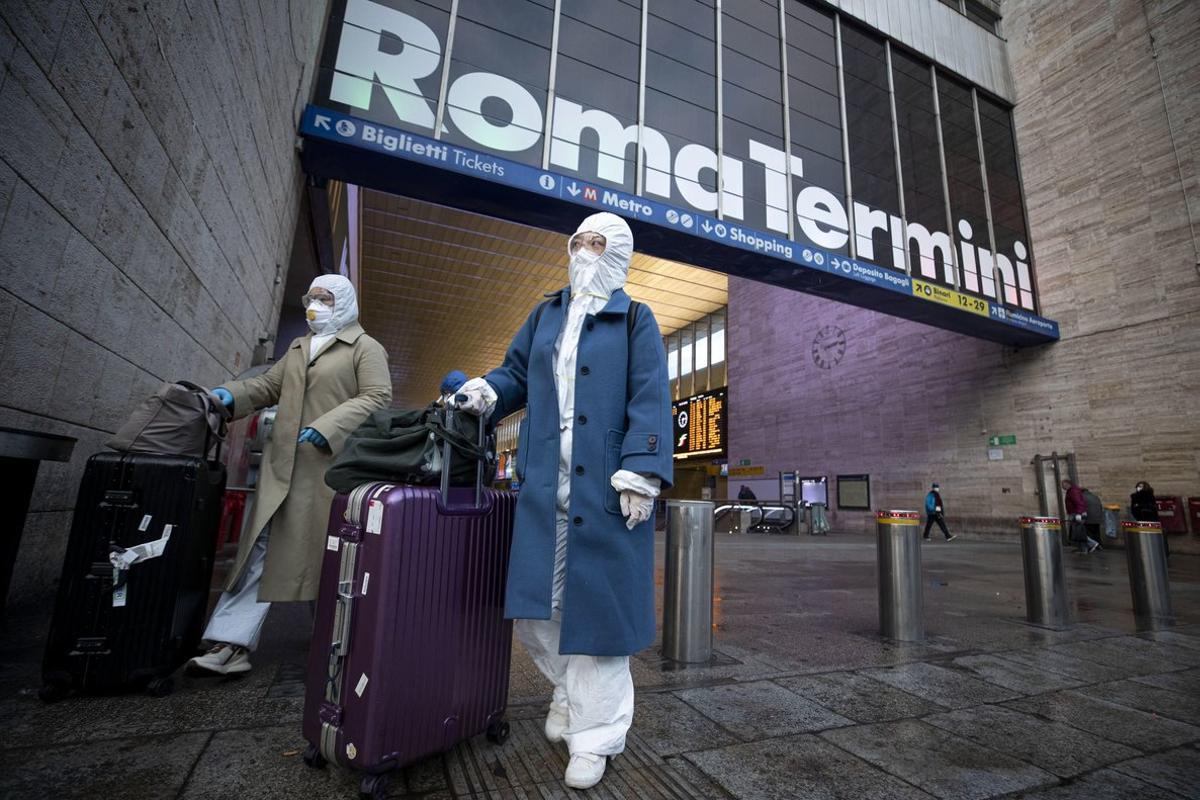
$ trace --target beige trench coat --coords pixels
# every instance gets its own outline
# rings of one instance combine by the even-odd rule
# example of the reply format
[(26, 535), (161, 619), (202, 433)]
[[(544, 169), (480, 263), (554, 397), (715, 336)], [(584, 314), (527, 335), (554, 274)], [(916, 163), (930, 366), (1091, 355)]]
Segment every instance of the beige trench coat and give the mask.
[[(250, 525), (243, 530), (254, 533), (240, 539), (236, 562), (224, 588), (231, 590), (244, 569), (258, 536), (270, 522), (269, 544), (258, 597), (260, 601), (296, 601), (316, 599), (333, 491), (324, 483), (324, 474), (349, 435), (371, 412), (389, 404), (392, 392), (386, 350), (356, 323), (340, 331), (309, 365), (311, 335), (294, 339), (285, 356), (263, 375), (225, 385), (234, 398), (234, 419), (246, 416), (256, 410), (278, 404), (278, 411), (264, 454)], [(331, 453), (308, 443), (297, 444), (298, 432), (305, 427), (313, 427), (327, 439)]]

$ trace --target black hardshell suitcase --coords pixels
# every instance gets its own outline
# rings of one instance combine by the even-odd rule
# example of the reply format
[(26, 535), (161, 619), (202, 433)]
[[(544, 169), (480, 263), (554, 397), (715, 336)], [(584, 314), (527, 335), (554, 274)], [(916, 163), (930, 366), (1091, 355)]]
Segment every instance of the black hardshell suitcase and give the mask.
[[(72, 690), (96, 694), (144, 688), (154, 694), (166, 694), (172, 689), (171, 674), (196, 652), (206, 615), (215, 546), (226, 476), (224, 466), (198, 458), (141, 453), (101, 452), (89, 458), (80, 487), (44, 658), (42, 700), (57, 700)], [(131, 548), (162, 539), (167, 534), (160, 553), (118, 569), (113, 563)]]

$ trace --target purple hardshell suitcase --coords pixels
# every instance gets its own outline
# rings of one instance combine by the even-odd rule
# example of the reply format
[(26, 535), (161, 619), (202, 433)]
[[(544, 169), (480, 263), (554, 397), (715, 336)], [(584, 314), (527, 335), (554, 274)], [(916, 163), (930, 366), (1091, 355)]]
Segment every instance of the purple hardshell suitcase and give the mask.
[(442, 489), (377, 482), (364, 484), (333, 502), (309, 659), (303, 733), (309, 744), (303, 760), (316, 768), (330, 761), (365, 773), (360, 787), (364, 797), (385, 797), (391, 771), (452, 748), (460, 741), (485, 731), (496, 744), (507, 738), (506, 711), (511, 651), (511, 622), (503, 618), (503, 603), (516, 496), (482, 488), (482, 462), (476, 488), (449, 489), (444, 469)]

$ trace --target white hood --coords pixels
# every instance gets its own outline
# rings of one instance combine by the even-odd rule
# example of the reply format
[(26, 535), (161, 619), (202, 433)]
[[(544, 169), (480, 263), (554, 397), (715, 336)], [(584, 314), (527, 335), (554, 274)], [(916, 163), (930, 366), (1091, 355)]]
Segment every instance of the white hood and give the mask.
[(590, 231), (603, 235), (606, 240), (606, 247), (602, 255), (590, 263), (582, 263), (580, 259), (572, 258), (569, 267), (572, 297), (591, 296), (607, 300), (617, 290), (625, 286), (633, 251), (633, 239), (631, 230), (623, 218), (608, 212), (601, 212), (586, 217), (577, 228), (577, 233)]
[(357, 321), (359, 314), (355, 289), (351, 281), (342, 275), (330, 274), (317, 276), (311, 284), (311, 288), (322, 288), (333, 294), (334, 302), (331, 318), (319, 331), (314, 331), (315, 336), (332, 336)]

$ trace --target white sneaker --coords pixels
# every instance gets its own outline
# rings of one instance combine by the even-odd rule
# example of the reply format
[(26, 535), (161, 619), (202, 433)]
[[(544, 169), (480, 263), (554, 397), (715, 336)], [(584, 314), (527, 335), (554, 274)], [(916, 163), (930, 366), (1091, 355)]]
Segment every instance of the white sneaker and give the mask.
[(544, 730), (547, 740), (553, 743), (557, 743), (563, 741), (563, 735), (569, 723), (569, 717), (567, 708), (552, 703), (545, 722)]
[(599, 783), (603, 776), (606, 768), (607, 757), (588, 753), (577, 753), (572, 755), (565, 774), (565, 783), (568, 787), (578, 789), (588, 789)]
[(197, 671), (220, 675), (233, 674), (248, 672), (251, 668), (248, 656), (248, 650), (242, 647), (225, 643), (216, 643), (206, 654), (192, 658), (188, 663), (188, 671)]

